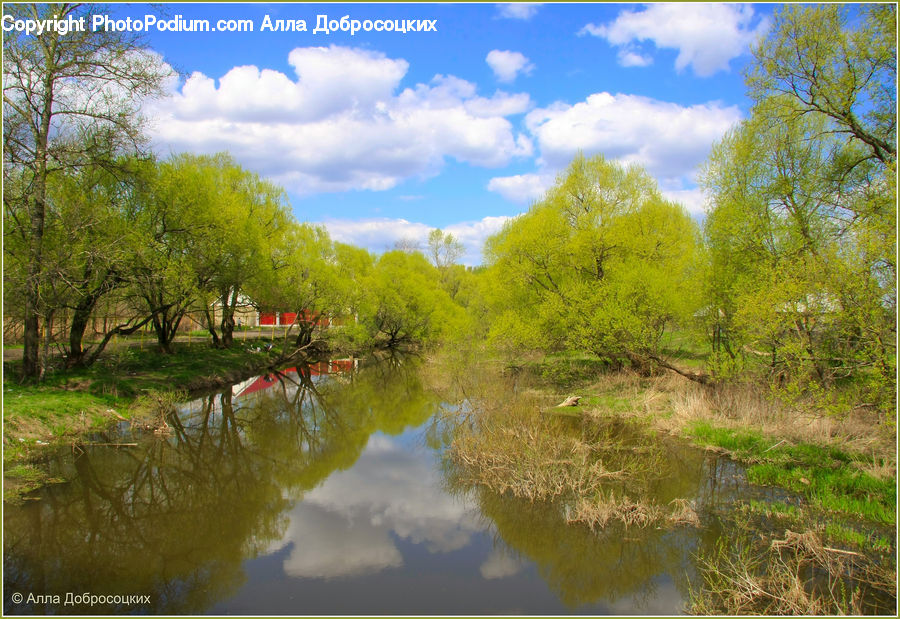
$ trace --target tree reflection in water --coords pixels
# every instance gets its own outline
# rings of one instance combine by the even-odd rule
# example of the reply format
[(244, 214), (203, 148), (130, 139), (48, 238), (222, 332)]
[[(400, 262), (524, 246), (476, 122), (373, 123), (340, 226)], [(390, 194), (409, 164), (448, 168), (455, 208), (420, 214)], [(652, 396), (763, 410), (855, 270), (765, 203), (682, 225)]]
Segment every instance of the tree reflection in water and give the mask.
[[(296, 372), (274, 374), (271, 387), (242, 401), (228, 388), (195, 402), (190, 413), (170, 417), (171, 436), (146, 438), (135, 448), (86, 447), (75, 456), (67, 449), (54, 454), (48, 468), (68, 482), (43, 489), (39, 500), (4, 510), (4, 581), (7, 590), (65, 597), (65, 592), (111, 595), (150, 595), (149, 607), (89, 607), (92, 613), (144, 612), (178, 614), (201, 612), (245, 582), (241, 562), (265, 552), (286, 533), (288, 508), (337, 469), (346, 469), (358, 459), (373, 432), (396, 433), (423, 422), (436, 410), (437, 402), (422, 387), (411, 364), (378, 365), (337, 380), (316, 381), (314, 367), (298, 367)], [(11, 606), (5, 599), (6, 612), (84, 612), (84, 608), (52, 604)], [(101, 442), (116, 442), (116, 437), (105, 437)]]
[[(454, 438), (447, 421), (472, 406), (424, 387), (418, 364), (398, 357), (341, 375), (321, 376), (335, 368), (333, 362), (295, 368), (214, 393), (185, 405), (177, 417), (170, 417), (171, 435), (138, 437), (137, 448), (85, 447), (77, 456), (68, 448), (52, 454), (48, 472), (70, 481), (43, 489), (38, 500), (4, 510), (4, 581), (7, 591), (64, 596), (66, 592), (105, 595), (150, 595), (150, 603), (139, 607), (83, 607), (3, 603), (5, 612), (54, 613), (58, 612), (195, 614), (216, 609), (270, 608), (277, 612), (365, 612), (377, 607), (388, 613), (503, 612), (679, 612), (696, 569), (692, 557), (698, 549), (712, 547), (721, 534), (707, 516), (704, 529), (612, 526), (593, 532), (586, 526), (566, 524), (564, 503), (534, 503), (460, 483), (440, 451)], [(730, 470), (718, 470), (715, 458), (664, 439), (645, 450), (656, 472), (635, 487), (662, 506), (675, 497), (695, 497), (699, 509), (746, 493), (746, 485), (729, 486)], [(595, 427), (588, 439), (597, 443), (613, 432), (628, 451), (644, 439), (613, 425)], [(112, 435), (98, 439), (104, 443), (135, 439)], [(476, 373), (476, 379), (497, 382), (490, 373)], [(516, 397), (512, 391), (499, 393), (500, 398)]]

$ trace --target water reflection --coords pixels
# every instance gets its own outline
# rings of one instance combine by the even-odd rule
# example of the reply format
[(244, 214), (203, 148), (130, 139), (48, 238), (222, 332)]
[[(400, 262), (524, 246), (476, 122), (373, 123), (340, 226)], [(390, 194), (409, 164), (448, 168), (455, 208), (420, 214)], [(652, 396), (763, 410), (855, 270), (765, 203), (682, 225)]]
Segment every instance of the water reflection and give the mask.
[[(38, 501), (5, 509), (4, 524), (5, 613), (80, 613), (445, 614), (680, 613), (690, 579), (695, 578), (694, 553), (715, 543), (719, 535), (714, 508), (748, 492), (740, 469), (668, 440), (654, 447), (653, 457), (667, 466), (647, 481), (647, 490), (661, 505), (676, 497), (693, 498), (706, 528), (608, 528), (600, 532), (566, 524), (562, 505), (532, 503), (457, 483), (440, 455), (450, 436), (440, 423), (425, 423), (462, 405), (441, 400), (422, 385), (416, 365), (404, 359), (385, 364), (330, 363), (295, 368), (256, 378), (187, 403), (169, 422), (173, 432), (167, 436), (137, 436), (137, 448), (84, 447), (81, 451), (59, 450), (46, 464), (51, 473), (70, 481), (43, 489)], [(66, 592), (150, 596), (149, 604), (87, 607), (11, 602), (11, 592), (64, 596)], [(126, 440), (110, 434), (96, 442), (109, 443)]]
[(333, 474), (320, 486), (305, 495), (304, 500), (290, 512), (288, 530), (280, 544), (292, 544), (291, 554), (284, 562), (285, 572), (291, 575), (322, 578), (361, 574), (403, 565), (403, 559), (396, 540), (405, 540), (422, 545), (430, 552), (447, 552), (464, 547), (470, 542), (472, 533), (483, 528), (471, 506), (441, 491), (438, 473), (429, 455), (389, 437), (373, 436), (354, 468)]
[[(346, 381), (317, 381), (310, 368), (274, 377), (273, 386), (245, 406), (229, 387), (192, 404), (186, 414), (169, 420), (174, 434), (164, 439), (145, 439), (135, 448), (86, 447), (74, 457), (67, 449), (56, 453), (47, 464), (54, 474), (71, 481), (44, 489), (40, 500), (4, 510), (4, 580), (7, 590), (50, 596), (74, 592), (150, 595), (151, 604), (134, 607), (90, 607), (90, 612), (125, 612), (198, 613), (240, 586), (245, 577), (241, 562), (271, 550), (298, 521), (290, 510), (295, 501), (324, 481), (333, 471), (350, 467), (359, 457), (373, 432), (395, 433), (424, 422), (437, 405), (423, 389), (411, 367), (358, 373)], [(86, 612), (83, 608), (47, 603), (14, 605), (5, 598), (5, 612)], [(116, 442), (122, 438), (104, 437), (100, 442)]]

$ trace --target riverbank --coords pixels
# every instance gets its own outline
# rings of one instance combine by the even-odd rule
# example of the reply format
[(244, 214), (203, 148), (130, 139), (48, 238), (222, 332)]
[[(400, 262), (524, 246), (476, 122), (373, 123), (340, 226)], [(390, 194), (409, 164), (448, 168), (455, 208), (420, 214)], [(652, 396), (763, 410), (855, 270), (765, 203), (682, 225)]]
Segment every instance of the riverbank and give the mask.
[(179, 343), (174, 354), (165, 355), (148, 346), (146, 350), (135, 347), (121, 347), (100, 359), (94, 366), (52, 373), (39, 385), (21, 385), (16, 382), (18, 361), (4, 362), (3, 403), (3, 457), (5, 498), (14, 497), (50, 481), (29, 463), (38, 458), (43, 451), (122, 422), (139, 422), (142, 415), (151, 414), (145, 406), (135, 406), (141, 396), (176, 392), (193, 393), (237, 382), (270, 369), (283, 356), (279, 340), (273, 347), (269, 338), (247, 339), (236, 342), (230, 349), (214, 349), (207, 342)]
[[(432, 372), (443, 389), (466, 399), (451, 427), (447, 459), (454, 478), (470, 489), (558, 505), (567, 523), (600, 532), (609, 527), (669, 529), (711, 522), (747, 534), (735, 547), (706, 552), (701, 558), (703, 585), (693, 594), (690, 613), (795, 614), (868, 613), (873, 599), (895, 600), (896, 546), (896, 472), (895, 429), (870, 411), (856, 410), (840, 416), (801, 411), (770, 398), (757, 384), (700, 385), (670, 373), (651, 376), (607, 368), (603, 360), (586, 357), (552, 356), (519, 360), (515, 363), (465, 361), (456, 365), (467, 369), (451, 378)], [(743, 494), (724, 511), (704, 511), (666, 473), (682, 453), (670, 443), (695, 446), (739, 464), (741, 478), (766, 496), (764, 500)], [(572, 396), (581, 397), (576, 406), (558, 406)], [(809, 568), (818, 576), (815, 582), (807, 579)], [(748, 594), (737, 585), (750, 582)], [(747, 603), (733, 606), (736, 596)]]

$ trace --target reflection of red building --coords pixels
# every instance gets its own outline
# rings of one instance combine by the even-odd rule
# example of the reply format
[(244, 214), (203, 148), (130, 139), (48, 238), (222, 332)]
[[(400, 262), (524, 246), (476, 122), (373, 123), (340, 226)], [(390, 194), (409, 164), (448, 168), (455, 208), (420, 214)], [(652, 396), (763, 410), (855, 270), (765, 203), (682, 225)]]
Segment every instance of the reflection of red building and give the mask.
[(320, 316), (314, 319), (311, 312), (305, 310), (299, 313), (295, 312), (259, 312), (257, 323), (261, 326), (289, 326), (296, 323), (307, 322), (313, 322), (320, 327), (328, 327), (330, 323), (328, 317)]
[[(310, 377), (350, 372), (358, 366), (359, 360), (350, 358), (317, 362), (302, 368), (304, 372), (308, 368), (308, 376)], [(270, 374), (256, 377), (232, 386), (233, 397), (241, 397), (270, 388), (279, 382), (277, 376)], [(289, 382), (298, 382), (298, 370), (295, 366), (281, 371), (280, 374), (284, 375)]]

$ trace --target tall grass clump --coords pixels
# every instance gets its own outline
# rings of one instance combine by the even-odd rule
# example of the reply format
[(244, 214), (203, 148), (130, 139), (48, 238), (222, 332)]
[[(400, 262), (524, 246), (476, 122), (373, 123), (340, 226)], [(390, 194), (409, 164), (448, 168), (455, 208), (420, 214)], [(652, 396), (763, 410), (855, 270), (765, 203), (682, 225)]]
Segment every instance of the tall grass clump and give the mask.
[(815, 532), (797, 533), (787, 530), (781, 540), (745, 533), (732, 538), (720, 538), (713, 548), (698, 555), (702, 579), (699, 588), (691, 591), (687, 611), (692, 614), (715, 615), (831, 615), (892, 614), (896, 612), (895, 567), (877, 564), (863, 554), (826, 547)]
[(518, 383), (515, 375), (475, 371), (470, 370), (458, 385), (465, 395), (452, 422), (452, 438), (445, 453), (450, 466), (452, 483), (466, 487), (480, 487), (533, 502), (552, 501), (560, 505), (567, 522), (584, 524), (595, 530), (615, 521), (630, 526), (645, 526), (668, 519), (674, 524), (694, 524), (697, 516), (686, 513), (684, 505), (659, 505), (648, 490), (665, 469), (665, 451), (639, 420), (613, 416), (592, 415), (571, 407), (563, 409), (554, 406), (559, 397), (532, 390)]

